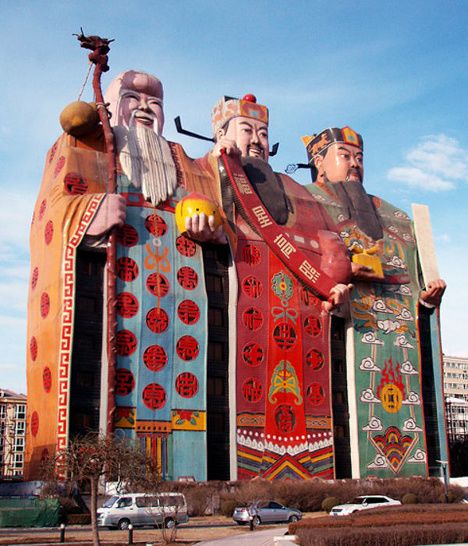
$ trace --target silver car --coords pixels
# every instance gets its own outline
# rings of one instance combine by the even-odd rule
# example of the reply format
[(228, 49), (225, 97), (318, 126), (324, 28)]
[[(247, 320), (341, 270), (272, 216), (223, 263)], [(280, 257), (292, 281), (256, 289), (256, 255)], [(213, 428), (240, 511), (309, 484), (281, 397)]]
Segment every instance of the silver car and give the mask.
[(302, 518), (302, 512), (294, 508), (288, 508), (275, 501), (266, 501), (264, 502), (256, 502), (247, 507), (236, 507), (233, 514), (233, 519), (240, 525), (244, 525), (248, 523), (252, 520), (252, 524), (256, 526), (263, 523), (295, 522)]

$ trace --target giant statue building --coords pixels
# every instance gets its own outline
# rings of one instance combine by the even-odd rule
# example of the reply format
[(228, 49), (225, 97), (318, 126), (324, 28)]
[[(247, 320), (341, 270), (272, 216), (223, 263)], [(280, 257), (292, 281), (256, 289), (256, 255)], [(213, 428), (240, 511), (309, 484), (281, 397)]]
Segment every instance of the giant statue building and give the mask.
[(214, 146), (203, 158), (191, 159), (179, 144), (164, 139), (163, 85), (155, 76), (130, 70), (113, 79), (106, 94), (115, 146), (116, 192), (108, 191), (109, 144), (93, 105), (73, 103), (60, 116), (64, 132), (49, 150), (31, 226), (31, 275), (29, 288), (27, 357), (28, 401), (26, 476), (37, 477), (41, 460), (66, 446), (72, 438), (89, 430), (123, 437), (142, 446), (165, 480), (192, 475), (196, 480), (265, 478), (278, 479), (429, 475), (437, 459), (447, 459), (442, 390), (438, 311), (445, 285), (437, 276), (424, 280), (413, 225), (407, 214), (363, 190), (363, 138), (350, 128), (333, 128), (304, 139), (315, 182), (307, 187), (271, 169), (268, 129), (270, 112), (251, 95), (221, 98), (211, 112)]

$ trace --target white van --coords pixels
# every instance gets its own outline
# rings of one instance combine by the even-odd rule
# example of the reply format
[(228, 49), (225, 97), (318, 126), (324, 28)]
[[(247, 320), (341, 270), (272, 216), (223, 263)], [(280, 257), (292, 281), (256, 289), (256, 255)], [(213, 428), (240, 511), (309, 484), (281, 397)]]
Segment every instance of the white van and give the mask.
[(102, 507), (98, 509), (98, 525), (110, 528), (127, 529), (131, 523), (134, 527), (143, 526), (163, 526), (170, 528), (177, 524), (188, 522), (187, 506), (185, 496), (180, 493), (163, 492), (156, 494), (132, 493), (115, 495), (106, 500)]

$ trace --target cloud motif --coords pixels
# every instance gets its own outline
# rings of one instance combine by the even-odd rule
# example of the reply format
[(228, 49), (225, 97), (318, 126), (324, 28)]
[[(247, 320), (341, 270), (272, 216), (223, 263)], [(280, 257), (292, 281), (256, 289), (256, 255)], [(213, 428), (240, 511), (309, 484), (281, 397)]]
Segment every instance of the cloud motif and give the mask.
[(414, 346), (409, 343), (406, 338), (405, 335), (402, 335), (398, 336), (394, 343), (394, 346), (402, 348), (414, 348)]
[(411, 391), (408, 395), (406, 399), (401, 403), (404, 405), (420, 405), (420, 399), (418, 394), (413, 391)]
[(388, 461), (382, 455), (378, 454), (375, 458), (373, 462), (368, 465), (368, 468), (372, 469), (387, 468), (388, 468)]
[(411, 375), (417, 375), (418, 371), (414, 368), (413, 364), (408, 360), (401, 364), (400, 371), (402, 374)]
[(410, 311), (406, 308), (402, 308), (401, 312), (396, 318), (401, 320), (408, 321), (413, 321), (414, 319)]
[(374, 416), (369, 420), (369, 421), (367, 425), (363, 427), (364, 432), (365, 431), (379, 431), (383, 430), (383, 428), (382, 423), (380, 419)]
[(401, 269), (406, 269), (406, 266), (404, 262), (397, 256), (393, 256), (387, 263), (387, 265), (395, 267)]
[(403, 431), (406, 432), (421, 432), (422, 428), (418, 426), (413, 418), (408, 418), (408, 419), (404, 421), (403, 427)]
[(388, 230), (394, 233), (398, 233), (399, 230), (398, 229), (396, 226), (391, 225), (388, 229), (390, 229)]
[(422, 449), (417, 449), (412, 457), (408, 459), (407, 463), (425, 463), (427, 462), (425, 450), (424, 452)]
[(376, 299), (373, 304), (372, 309), (374, 311), (385, 313), (392, 313), (392, 310), (389, 309), (383, 299)]
[(405, 285), (400, 285), (396, 291), (395, 290), (395, 294), (399, 294), (405, 296), (412, 296), (412, 292), (409, 286)]
[(399, 218), (400, 219), (404, 219), (409, 220), (409, 219), (408, 215), (404, 212), (400, 210), (395, 210), (393, 213), (395, 217)]
[(397, 321), (393, 321), (386, 319), (388, 320), (383, 320), (377, 321), (377, 326), (378, 326), (380, 330), (384, 331), (385, 334), (388, 334), (398, 329), (401, 325), (401, 323)]
[(405, 232), (402, 236), (405, 241), (413, 242), (414, 240), (413, 236), (410, 234), (406, 233)]
[(374, 393), (373, 393), (372, 389), (369, 388), (363, 391), (362, 391), (360, 399), (362, 402), (371, 403), (381, 403), (379, 399), (375, 397)]
[(361, 340), (362, 342), (366, 344), (383, 345), (384, 343), (376, 337), (374, 332), (366, 332), (363, 336)]
[(367, 357), (362, 360), (360, 365), (360, 369), (364, 371), (372, 371), (381, 372), (380, 368), (376, 366), (374, 361), (371, 357)]

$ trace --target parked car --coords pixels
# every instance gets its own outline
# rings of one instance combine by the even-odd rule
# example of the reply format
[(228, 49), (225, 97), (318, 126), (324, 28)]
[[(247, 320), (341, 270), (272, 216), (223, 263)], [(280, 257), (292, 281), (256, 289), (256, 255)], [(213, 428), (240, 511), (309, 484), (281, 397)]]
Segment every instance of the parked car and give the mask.
[(240, 525), (244, 525), (250, 522), (251, 518), (254, 526), (264, 523), (295, 522), (302, 518), (302, 514), (300, 510), (293, 508), (289, 508), (275, 501), (267, 501), (265, 502), (258, 502), (246, 507), (236, 507), (233, 514), (233, 519)]
[(97, 510), (98, 518), (98, 525), (110, 528), (127, 529), (131, 523), (134, 527), (143, 526), (163, 526), (170, 528), (179, 523), (186, 523), (188, 520), (186, 499), (184, 495), (180, 493), (168, 493), (155, 494), (131, 493), (119, 495), (115, 495), (106, 500), (101, 508)]
[(389, 506), (401, 505), (400, 501), (391, 498), (387, 496), (379, 495), (366, 495), (362, 496), (359, 496), (352, 500), (344, 504), (333, 507), (329, 514), (332, 516), (342, 516), (351, 514), (363, 510), (374, 508), (379, 508)]

